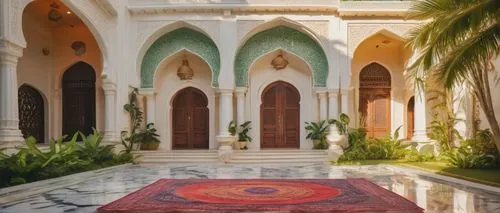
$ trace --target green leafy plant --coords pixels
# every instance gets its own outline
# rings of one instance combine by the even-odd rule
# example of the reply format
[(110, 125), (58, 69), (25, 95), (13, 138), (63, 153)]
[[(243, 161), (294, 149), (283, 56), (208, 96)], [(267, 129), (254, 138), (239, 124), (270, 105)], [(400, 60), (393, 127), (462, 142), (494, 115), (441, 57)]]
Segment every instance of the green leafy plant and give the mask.
[(124, 110), (129, 114), (130, 122), (130, 131), (121, 131), (121, 140), (122, 144), (125, 148), (125, 151), (129, 153), (132, 151), (134, 144), (140, 143), (135, 135), (140, 127), (143, 120), (143, 113), (138, 106), (137, 96), (138, 92), (138, 88), (133, 88), (129, 95), (129, 103), (124, 105)]
[(450, 91), (446, 89), (443, 91), (432, 90), (428, 92), (432, 95), (426, 100), (432, 104), (432, 120), (429, 127), (429, 137), (432, 139), (437, 141), (440, 147), (440, 150), (445, 151), (450, 150), (453, 146), (454, 140), (461, 140), (462, 138), (458, 132), (454, 127), (457, 122), (459, 121), (456, 117), (453, 111), (453, 103), (452, 96)]
[(245, 122), (239, 126), (238, 133), (238, 141), (246, 141), (251, 142), (252, 140), (252, 139), (248, 134), (248, 133), (251, 129), (250, 124), (251, 126), (251, 121), (247, 121)]
[(329, 120), (329, 123), (332, 124), (336, 125), (337, 128), (340, 134), (344, 135), (348, 135), (348, 126), (350, 122), (350, 119), (348, 115), (344, 113), (340, 113), (338, 121), (337, 119), (333, 119)]
[(80, 132), (79, 132), (81, 139), (82, 137), (83, 143), (79, 147), (77, 151), (80, 158), (99, 164), (113, 159), (113, 151), (114, 145), (109, 145), (101, 146), (102, 138), (103, 140), (103, 135), (95, 129), (93, 127), (93, 133), (87, 136)]
[(154, 124), (152, 123), (148, 123), (145, 129), (141, 130), (137, 133), (133, 135), (134, 139), (132, 140), (141, 143), (141, 149), (148, 150), (155, 150), (158, 148), (160, 141), (158, 137), (160, 136), (156, 133), (157, 131), (155, 127), (154, 129)]
[(329, 123), (325, 120), (321, 120), (323, 121), (315, 122), (305, 122), (306, 126), (305, 127), (306, 133), (307, 131), (306, 139), (310, 139), (313, 140), (314, 145), (313, 149), (325, 149), (329, 146), (326, 142), (326, 137), (328, 133), (329, 127)]
[(452, 166), (459, 168), (477, 169), (494, 168), (500, 167), (500, 155), (495, 146), (492, 133), (488, 130), (481, 130), (476, 133), (474, 137), (466, 140), (462, 141), (460, 146), (447, 151), (443, 153), (443, 158)]

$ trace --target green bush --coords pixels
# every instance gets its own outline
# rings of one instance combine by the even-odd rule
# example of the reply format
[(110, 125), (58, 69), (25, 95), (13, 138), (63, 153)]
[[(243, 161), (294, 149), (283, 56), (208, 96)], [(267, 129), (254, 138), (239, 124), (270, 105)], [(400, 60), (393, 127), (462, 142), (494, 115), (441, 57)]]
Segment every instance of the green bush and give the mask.
[[(326, 136), (328, 135), (329, 131), (329, 126), (330, 124), (325, 120), (321, 120), (323, 121), (315, 122), (305, 122), (305, 129), (307, 134), (305, 139), (309, 139), (313, 140), (314, 145), (313, 143), (313, 148), (316, 149), (324, 149), (328, 148), (328, 144), (326, 141)], [(314, 141), (316, 141), (319, 143), (315, 143)]]
[(15, 154), (9, 155), (0, 152), (0, 187), (6, 187), (56, 177), (105, 167), (125, 163), (132, 162), (133, 158), (132, 154), (124, 152), (117, 154), (113, 153), (114, 146), (110, 145), (105, 146), (101, 146), (102, 134), (94, 130), (94, 133), (87, 136), (81, 135), (84, 141), (81, 145), (76, 143), (79, 134), (75, 134), (69, 141), (64, 137), (49, 142), (49, 150), (45, 151), (39, 150), (35, 137), (28, 137), (26, 140), (26, 146), (22, 148)]
[(479, 169), (500, 168), (500, 155), (497, 150), (494, 143), (492, 133), (488, 130), (479, 130), (473, 138), (462, 141), (460, 146), (446, 151), (442, 154), (444, 159), (453, 167), (471, 169)]
[(411, 151), (406, 148), (410, 145), (403, 145), (402, 142), (404, 140), (399, 139), (399, 127), (391, 137), (391, 135), (381, 138), (371, 139), (367, 139), (366, 134), (366, 130), (362, 129), (357, 129), (349, 131), (348, 139), (349, 143), (349, 147), (345, 151), (345, 152), (339, 159), (339, 161), (367, 160), (389, 160), (402, 159)]

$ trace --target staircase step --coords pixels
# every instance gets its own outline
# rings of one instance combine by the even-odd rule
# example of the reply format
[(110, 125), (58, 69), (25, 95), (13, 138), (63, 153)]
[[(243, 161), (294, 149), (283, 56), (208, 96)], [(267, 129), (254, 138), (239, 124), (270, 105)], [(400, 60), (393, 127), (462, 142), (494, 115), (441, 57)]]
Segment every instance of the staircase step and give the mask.
[(326, 158), (322, 159), (324, 158), (320, 159), (311, 159), (307, 160), (301, 159), (254, 159), (250, 160), (246, 159), (245, 160), (233, 159), (229, 160), (228, 164), (229, 163), (238, 164), (262, 164), (281, 163), (295, 163), (293, 164), (300, 163), (318, 163), (327, 162), (327, 160)]
[(232, 159), (314, 159), (318, 158), (319, 159), (323, 159), (327, 157), (327, 155), (266, 155), (262, 156), (256, 155), (258, 156), (242, 155), (234, 155), (233, 154)]

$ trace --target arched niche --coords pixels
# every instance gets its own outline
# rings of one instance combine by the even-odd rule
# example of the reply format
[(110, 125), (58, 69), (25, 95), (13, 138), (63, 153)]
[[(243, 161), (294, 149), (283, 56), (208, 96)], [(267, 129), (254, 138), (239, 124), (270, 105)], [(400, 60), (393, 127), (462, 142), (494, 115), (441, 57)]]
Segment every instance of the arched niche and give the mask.
[(259, 57), (277, 49), (282, 49), (292, 53), (305, 60), (311, 67), (313, 75), (313, 84), (317, 87), (325, 87), (328, 75), (328, 61), (325, 53), (319, 43), (304, 33), (292, 28), (285, 26), (278, 26), (273, 28), (262, 31), (249, 38), (239, 50), (236, 56), (234, 69), (235, 71), (235, 82), (236, 86), (248, 86), (248, 73), (251, 66)]
[(159, 38), (149, 47), (144, 56), (141, 65), (141, 70), (140, 74), (141, 80), (141, 88), (153, 88), (155, 72), (159, 64), (165, 59), (183, 50), (187, 50), (197, 55), (207, 62), (212, 73), (212, 87), (218, 87), (218, 78), (220, 70), (220, 56), (218, 48), (211, 38), (200, 32), (189, 28), (184, 27), (169, 32)]

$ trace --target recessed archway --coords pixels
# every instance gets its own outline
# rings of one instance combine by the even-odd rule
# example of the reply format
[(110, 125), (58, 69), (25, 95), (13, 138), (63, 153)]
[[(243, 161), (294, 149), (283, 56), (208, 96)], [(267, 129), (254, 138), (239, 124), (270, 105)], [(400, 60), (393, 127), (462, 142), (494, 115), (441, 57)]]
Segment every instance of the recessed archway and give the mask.
[(391, 129), (391, 76), (388, 70), (384, 67), (377, 63), (373, 63), (366, 66), (361, 70), (359, 78), (360, 85), (359, 88), (359, 106), (358, 110), (362, 121), (361, 126), (367, 129), (368, 137), (383, 137), (390, 133)]
[(93, 67), (84, 62), (78, 62), (72, 66), (64, 73), (62, 81), (63, 97), (63, 134), (70, 136), (79, 131), (86, 135), (91, 134), (93, 129), (96, 125), (96, 86), (95, 88), (96, 76)]
[(141, 63), (140, 79), (142, 88), (153, 88), (155, 72), (159, 64), (165, 59), (183, 50), (187, 50), (197, 55), (207, 62), (212, 73), (212, 87), (218, 87), (218, 78), (220, 70), (220, 56), (219, 51), (213, 40), (203, 33), (186, 27), (182, 27), (171, 31), (160, 37), (149, 47), (144, 56)]
[(43, 97), (41, 93), (35, 88), (27, 84), (23, 84), (18, 90), (18, 96), (19, 118), (19, 128), (22, 132), (24, 139), (31, 136), (36, 139), (38, 143), (44, 143), (46, 139), (45, 134), (46, 129), (45, 126), (45, 102)]
[(326, 86), (326, 82), (328, 75), (328, 61), (325, 52), (319, 43), (308, 35), (291, 27), (281, 25), (268, 29), (264, 30), (254, 35), (247, 40), (238, 51), (235, 60), (235, 82), (236, 86), (248, 86), (248, 73), (251, 66), (260, 56), (265, 55), (278, 49), (282, 49), (290, 52), (305, 60), (311, 67), (313, 75), (313, 86), (322, 87)]

